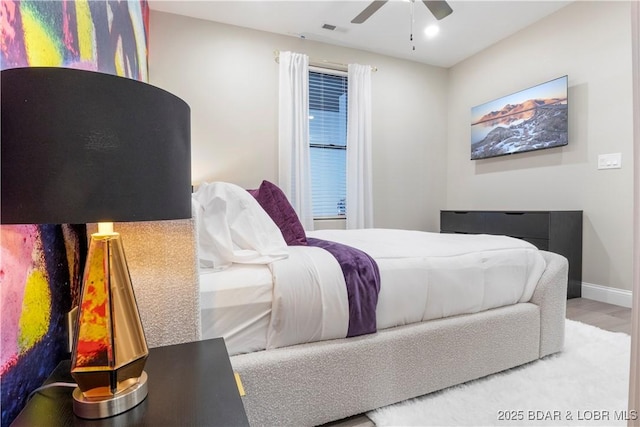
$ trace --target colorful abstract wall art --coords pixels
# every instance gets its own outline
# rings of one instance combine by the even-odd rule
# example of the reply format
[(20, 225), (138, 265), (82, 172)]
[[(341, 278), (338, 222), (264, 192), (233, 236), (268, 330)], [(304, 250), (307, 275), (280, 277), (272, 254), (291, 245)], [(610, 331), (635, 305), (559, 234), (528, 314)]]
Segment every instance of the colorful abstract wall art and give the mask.
[(1, 69), (31, 66), (54, 66), (84, 69), (108, 73), (148, 82), (148, 49), (147, 42), (149, 11), (146, 0), (125, 1), (111, 0), (65, 0), (49, 1), (27, 0), (1, 0), (0, 21), (2, 28), (0, 40), (1, 62)]
[[(85, 225), (34, 225), (12, 226), (0, 226), (0, 306), (1, 326), (0, 361), (1, 427), (8, 426), (25, 404), (28, 394), (40, 385), (62, 359), (67, 358), (65, 317), (70, 308), (77, 304), (81, 277), (87, 248)], [(149, 8), (146, 0), (60, 0), (52, 1), (30, 0), (0, 0), (0, 69), (34, 66), (52, 66), (85, 69), (113, 74), (148, 82), (148, 36)]]
[(70, 290), (70, 274), (62, 229), (61, 225), (0, 226), (0, 308), (2, 315), (2, 339), (0, 354), (0, 375), (2, 399), (2, 426), (8, 425), (23, 406), (28, 393), (39, 386), (59, 361), (66, 357), (65, 328), (64, 317), (71, 307)]

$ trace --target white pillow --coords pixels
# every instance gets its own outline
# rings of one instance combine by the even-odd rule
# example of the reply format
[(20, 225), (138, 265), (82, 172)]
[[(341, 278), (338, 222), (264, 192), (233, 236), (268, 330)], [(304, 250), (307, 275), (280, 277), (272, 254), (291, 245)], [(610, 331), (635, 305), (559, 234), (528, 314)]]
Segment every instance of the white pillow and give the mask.
[(265, 264), (288, 257), (287, 245), (278, 227), (250, 193), (235, 184), (223, 182), (203, 183), (192, 196), (197, 208), (196, 223), (198, 230), (198, 255), (200, 267), (219, 270), (229, 267), (232, 263)]

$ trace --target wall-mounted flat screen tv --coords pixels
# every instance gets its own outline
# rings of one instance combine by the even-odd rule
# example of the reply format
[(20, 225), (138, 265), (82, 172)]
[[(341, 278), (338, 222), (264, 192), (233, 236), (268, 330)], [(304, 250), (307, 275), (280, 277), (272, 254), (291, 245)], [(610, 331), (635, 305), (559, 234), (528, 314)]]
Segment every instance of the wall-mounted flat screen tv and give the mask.
[(568, 141), (568, 106), (567, 102), (568, 84), (568, 76), (564, 76), (475, 107), (471, 108), (471, 160), (480, 159), (567, 145)]

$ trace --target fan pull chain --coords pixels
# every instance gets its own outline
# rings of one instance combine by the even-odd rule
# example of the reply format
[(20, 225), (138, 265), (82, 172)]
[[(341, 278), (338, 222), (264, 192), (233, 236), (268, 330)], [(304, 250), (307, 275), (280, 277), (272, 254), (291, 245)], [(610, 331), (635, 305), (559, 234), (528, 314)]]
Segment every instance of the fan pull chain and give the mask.
[(413, 34), (414, 16), (414, 12), (415, 0), (411, 0), (410, 3), (410, 41), (412, 45), (412, 50), (415, 51), (415, 45), (413, 42)]

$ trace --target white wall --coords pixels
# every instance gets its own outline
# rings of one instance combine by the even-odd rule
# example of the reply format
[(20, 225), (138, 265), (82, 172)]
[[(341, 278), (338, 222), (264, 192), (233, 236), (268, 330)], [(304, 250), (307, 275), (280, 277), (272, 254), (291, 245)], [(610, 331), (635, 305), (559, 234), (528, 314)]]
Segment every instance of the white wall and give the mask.
[[(628, 290), (632, 289), (633, 150), (630, 4), (626, 2), (576, 2), (528, 28), (451, 68), (449, 73), (447, 179), (447, 209), (544, 210), (576, 209), (584, 211), (583, 282)], [(478, 161), (469, 161), (470, 121), (470, 107), (566, 74), (569, 81), (569, 144), (565, 147)], [(597, 156), (602, 153), (622, 152), (622, 169), (597, 171)]]
[(277, 183), (277, 94), (278, 66), (274, 60), (274, 50), (289, 50), (308, 54), (310, 58), (345, 63), (354, 62), (376, 66), (378, 70), (373, 76), (373, 112), (374, 218), (376, 227), (407, 228), (438, 231), (439, 211), (445, 199), (443, 180), (445, 175), (447, 70), (360, 51), (332, 46), (326, 44), (152, 11), (150, 25), (150, 82), (181, 97), (192, 107), (192, 138), (193, 182), (224, 180), (249, 188), (256, 188), (264, 178)]

